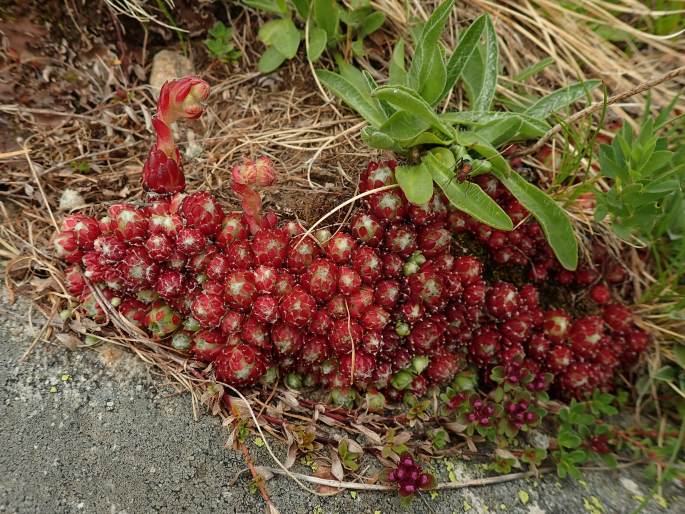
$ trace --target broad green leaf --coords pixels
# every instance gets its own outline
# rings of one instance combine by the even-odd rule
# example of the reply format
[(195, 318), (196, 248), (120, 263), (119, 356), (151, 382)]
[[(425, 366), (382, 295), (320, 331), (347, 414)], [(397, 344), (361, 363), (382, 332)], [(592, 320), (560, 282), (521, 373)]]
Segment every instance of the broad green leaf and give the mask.
[(406, 143), (402, 143), (404, 147), (409, 148), (422, 145), (429, 145), (433, 146), (437, 145), (442, 146), (447, 146), (452, 143), (452, 139), (448, 139), (442, 138), (435, 134), (436, 133), (426, 131), (422, 133), (412, 140)]
[(423, 26), (419, 38), (415, 47), (415, 53), (409, 71), (409, 82), (412, 87), (418, 91), (423, 88), (430, 76), (431, 61), (432, 54), (438, 44), (447, 20), (454, 4), (454, 0), (445, 0), (441, 5), (436, 8)]
[(454, 137), (454, 133), (453, 129), (441, 121), (429, 104), (409, 88), (401, 86), (386, 86), (376, 89), (373, 94), (377, 98), (387, 102), (395, 107), (399, 110), (403, 110), (426, 122), (432, 127), (442, 132), (449, 137)]
[(340, 75), (326, 70), (316, 70), (317, 76), (322, 83), (346, 103), (371, 125), (377, 128), (384, 123), (386, 118), (384, 113), (375, 105), (347, 79)]
[(430, 201), (433, 194), (433, 179), (430, 171), (423, 164), (410, 166), (404, 165), (397, 166), (395, 170), (395, 177), (400, 187), (409, 201), (414, 204), (419, 205), (423, 205)]
[(317, 61), (326, 47), (327, 39), (326, 31), (317, 27), (310, 27), (309, 31), (308, 54), (308, 59), (313, 62)]
[(518, 201), (537, 219), (546, 236), (548, 241), (560, 263), (568, 270), (575, 270), (578, 263), (578, 243), (568, 215), (553, 199), (544, 192), (524, 179), (510, 168), (506, 160), (490, 145), (474, 133), (463, 133), (458, 136), (460, 144), (470, 147), (487, 159), (492, 165), (492, 172)]
[(538, 100), (524, 111), (527, 115), (541, 119), (545, 119), (553, 113), (570, 105), (584, 97), (587, 96), (588, 92), (600, 85), (602, 81), (596, 80), (590, 80), (582, 82), (578, 82), (557, 90)]
[(470, 105), (474, 105), (479, 92), (481, 91), (483, 76), (483, 59), (482, 55), (483, 51), (481, 46), (478, 46), (473, 52), (462, 73), (463, 83)]
[(430, 65), (426, 70), (426, 79), (423, 83), (419, 93), (429, 104), (434, 105), (438, 102), (441, 97), (446, 81), (447, 70), (445, 65), (442, 47), (437, 45), (429, 57)]
[(364, 73), (353, 65), (343, 60), (342, 56), (336, 55), (336, 62), (340, 75), (346, 79), (351, 83), (362, 93), (367, 97), (368, 101), (375, 104), (375, 100), (371, 97), (373, 90), (376, 88), (370, 88), (368, 81), (364, 78)]
[(243, 3), (251, 7), (262, 10), (268, 12), (284, 15), (288, 13), (288, 9), (287, 7), (286, 0), (243, 0)]
[(673, 156), (673, 152), (666, 150), (660, 150), (654, 152), (649, 160), (645, 162), (641, 168), (637, 171), (642, 175), (648, 170), (653, 173), (658, 171), (662, 168), (668, 165), (671, 161)]
[(446, 97), (458, 81), (475, 50), (485, 27), (485, 19), (487, 15), (482, 15), (471, 24), (465, 32), (451, 56), (447, 64), (447, 74), (444, 89), (441, 96), (438, 100), (439, 101)]
[(350, 46), (352, 50), (353, 55), (357, 57), (361, 57), (365, 55), (365, 51), (363, 42), (362, 38), (357, 40), (353, 41)]
[(565, 430), (559, 432), (557, 440), (559, 445), (563, 447), (570, 448), (576, 448), (580, 445), (582, 441), (580, 437), (575, 433), (569, 430)]
[(536, 75), (546, 68), (550, 65), (554, 63), (554, 59), (552, 57), (548, 57), (528, 67), (513, 77), (516, 82), (522, 82), (531, 77)]
[(674, 359), (679, 365), (683, 369), (685, 369), (685, 344), (675, 344), (673, 348), (673, 353)]
[(430, 172), (434, 180), (443, 191), (453, 206), (482, 222), (500, 230), (513, 230), (513, 224), (511, 220), (498, 204), (476, 184), (471, 182), (459, 182), (453, 170), (445, 165), (433, 155), (429, 153), (424, 158), (423, 162)]
[(385, 21), (385, 14), (379, 11), (375, 11), (367, 16), (363, 21), (359, 30), (359, 36), (363, 38), (371, 34), (381, 28)]
[(674, 367), (666, 365), (662, 367), (658, 370), (654, 376), (654, 379), (661, 381), (670, 382), (674, 380), (677, 376), (677, 371)]
[(511, 117), (492, 122), (480, 128), (475, 131), (478, 135), (494, 147), (498, 147), (514, 139), (522, 125), (522, 118)]
[(407, 74), (405, 70), (405, 41), (401, 39), (396, 42), (389, 65), (389, 85), (406, 85), (407, 79)]
[(304, 20), (308, 19), (310, 7), (310, 0), (292, 0), (292, 2), (295, 7), (297, 11), (299, 16)]
[(483, 61), (483, 66), (481, 86), (474, 103), (470, 109), (474, 111), (486, 111), (490, 109), (495, 95), (499, 70), (499, 51), (497, 37), (491, 18), (488, 16), (485, 21), (485, 37), (486, 41), (485, 48), (485, 53)]
[(492, 111), (482, 112), (463, 111), (459, 112), (447, 112), (439, 115), (442, 120), (452, 125), (459, 125), (475, 127), (483, 127), (494, 122), (509, 119), (517, 119), (521, 121), (521, 125), (518, 132), (515, 137), (516, 140), (534, 139), (543, 135), (550, 129), (550, 125), (546, 122), (526, 115), (521, 113), (502, 111)]
[(393, 114), (380, 128), (380, 129), (394, 139), (400, 142), (407, 142), (413, 140), (430, 127), (427, 123), (404, 111), (400, 111)]
[(273, 47), (270, 45), (262, 55), (259, 60), (258, 64), (258, 68), (261, 73), (269, 73), (273, 71), (279, 67), (286, 59), (286, 57)]
[(441, 165), (449, 170), (454, 170), (456, 163), (456, 159), (454, 153), (450, 149), (439, 147), (437, 147), (430, 150), (429, 154), (433, 156)]
[(339, 17), (338, 6), (334, 0), (313, 0), (313, 10), (314, 20), (317, 26), (325, 30), (329, 41), (335, 41), (339, 34)]
[(277, 51), (289, 59), (293, 58), (296, 54), (299, 46), (301, 36), (299, 31), (291, 19), (279, 19), (277, 20), (272, 20), (264, 24), (260, 29), (258, 35), (258, 39), (266, 45), (271, 47), (275, 47)]
[(400, 154), (403, 150), (397, 141), (385, 133), (370, 126), (366, 126), (361, 131), (362, 140), (369, 146), (373, 148), (387, 150), (391, 150)]

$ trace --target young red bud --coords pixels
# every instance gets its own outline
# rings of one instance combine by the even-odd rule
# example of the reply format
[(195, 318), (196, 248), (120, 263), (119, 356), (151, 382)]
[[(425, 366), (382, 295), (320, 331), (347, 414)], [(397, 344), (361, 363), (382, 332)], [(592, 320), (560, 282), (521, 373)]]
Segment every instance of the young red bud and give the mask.
[(160, 194), (173, 194), (181, 192), (185, 189), (185, 180), (177, 149), (174, 149), (178, 159), (170, 158), (165, 152), (152, 147), (143, 168), (142, 179), (143, 188), (147, 191), (151, 191)]
[(202, 104), (207, 98), (209, 94), (209, 86), (206, 82), (199, 78), (194, 76), (189, 76), (183, 78), (167, 82), (162, 86), (158, 102), (158, 116), (165, 124), (170, 125), (180, 118), (193, 119), (197, 119), (203, 112), (204, 108)]

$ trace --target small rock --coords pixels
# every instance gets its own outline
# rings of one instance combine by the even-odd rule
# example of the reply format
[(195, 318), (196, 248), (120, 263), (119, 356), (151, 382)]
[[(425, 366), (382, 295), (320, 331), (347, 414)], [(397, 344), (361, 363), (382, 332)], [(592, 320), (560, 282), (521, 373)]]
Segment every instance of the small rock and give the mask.
[(545, 434), (539, 431), (535, 430), (528, 431), (528, 439), (531, 444), (536, 448), (547, 450), (549, 447), (549, 437)]
[(153, 89), (156, 95), (162, 86), (166, 81), (185, 76), (194, 74), (194, 68), (192, 63), (188, 58), (177, 52), (167, 50), (163, 50), (156, 53), (153, 59), (149, 82)]
[(60, 211), (70, 211), (79, 207), (83, 206), (85, 202), (81, 194), (75, 190), (69, 189), (65, 189), (60, 197), (59, 206)]

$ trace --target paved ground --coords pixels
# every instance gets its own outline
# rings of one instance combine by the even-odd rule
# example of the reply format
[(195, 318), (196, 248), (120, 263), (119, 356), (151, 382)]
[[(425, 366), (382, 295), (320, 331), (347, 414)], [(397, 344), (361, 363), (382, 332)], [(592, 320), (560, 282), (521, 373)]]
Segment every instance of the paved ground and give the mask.
[[(70, 352), (61, 347), (45, 345), (36, 349), (26, 363), (18, 360), (34, 336), (26, 320), (27, 303), (19, 302), (12, 306), (0, 302), (0, 431), (3, 449), (0, 453), (0, 512), (15, 513), (183, 513), (263, 513), (263, 502), (244, 479), (231, 486), (227, 485), (244, 466), (239, 455), (223, 447), (227, 434), (216, 419), (208, 416), (193, 422), (188, 396), (169, 397), (162, 381), (131, 356), (104, 349)], [(559, 482), (553, 477), (508, 483), (485, 488), (448, 492), (404, 510), (395, 495), (360, 493), (354, 498), (347, 492), (325, 500), (300, 491), (291, 481), (277, 476), (266, 485), (281, 514), (310, 513), (481, 512), (540, 513), (629, 513), (639, 505), (638, 498), (649, 491), (649, 484), (643, 481), (640, 470), (634, 469), (615, 473), (588, 474), (586, 483)], [(666, 508), (653, 503), (644, 512), (685, 512), (684, 492), (673, 487), (666, 494)], [(478, 475), (477, 469), (457, 464), (457, 473), (465, 478)], [(255, 447), (251, 451), (258, 463), (271, 465), (262, 449)]]

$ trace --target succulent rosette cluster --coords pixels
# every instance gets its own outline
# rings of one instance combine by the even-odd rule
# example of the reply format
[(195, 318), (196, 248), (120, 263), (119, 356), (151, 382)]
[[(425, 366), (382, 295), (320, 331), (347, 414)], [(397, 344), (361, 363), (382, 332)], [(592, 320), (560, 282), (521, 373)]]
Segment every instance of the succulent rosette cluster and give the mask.
[[(343, 402), (360, 391), (398, 401), (407, 393), (419, 397), (431, 388), (451, 384), (457, 374), (470, 366), (489, 378), (493, 367), (502, 366), (510, 383), (519, 381), (533, 391), (549, 387), (548, 374), (560, 395), (580, 397), (597, 388), (611, 389), (617, 372), (633, 364), (646, 347), (650, 338), (633, 324), (631, 309), (614, 301), (610, 287), (624, 278), (608, 257), (572, 274), (560, 268), (539, 227), (523, 208), (492, 176), (479, 176), (478, 182), (507, 212), (518, 227), (510, 232), (495, 231), (456, 209), (437, 191), (426, 205), (411, 205), (396, 184), (393, 161), (370, 163), (360, 177), (359, 190), (369, 193), (348, 222), (333, 234), (323, 229), (308, 235), (300, 224), (263, 211), (258, 188), (270, 186), (276, 178), (270, 158), (246, 159), (231, 170), (231, 187), (243, 206), (240, 212), (226, 211), (216, 197), (206, 190), (186, 193), (180, 154), (170, 135), (173, 121), (198, 118), (209, 92), (207, 84), (196, 77), (165, 83), (154, 122), (157, 138), (143, 169), (142, 186), (150, 193), (145, 204), (112, 204), (100, 219), (80, 214), (69, 215), (54, 240), (56, 255), (70, 265), (65, 274), (68, 291), (80, 300), (80, 313), (102, 323), (107, 318), (88, 284), (95, 285), (127, 321), (188, 357), (213, 364), (217, 380), (242, 388), (283, 375), (290, 386), (331, 388)], [(541, 302), (537, 285), (549, 279), (589, 290), (597, 313), (574, 319), (566, 310)], [(516, 265), (529, 271), (528, 283), (494, 280), (489, 266)], [(512, 423), (521, 425), (535, 421), (521, 402), (506, 407)], [(469, 255), (458, 241), (466, 237), (483, 244), (486, 256)], [(475, 423), (490, 423), (489, 405), (471, 405)]]

